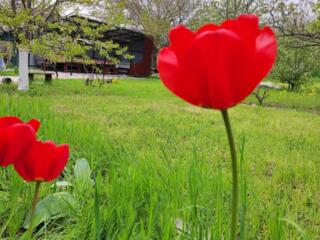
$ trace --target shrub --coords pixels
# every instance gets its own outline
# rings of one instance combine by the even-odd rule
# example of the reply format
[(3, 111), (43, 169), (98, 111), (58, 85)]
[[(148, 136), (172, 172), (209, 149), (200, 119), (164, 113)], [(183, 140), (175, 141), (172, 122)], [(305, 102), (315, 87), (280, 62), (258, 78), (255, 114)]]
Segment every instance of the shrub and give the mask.
[(311, 82), (311, 77), (317, 67), (315, 59), (317, 57), (318, 51), (312, 48), (305, 48), (299, 42), (292, 40), (288, 40), (285, 42), (279, 42), (279, 48), (278, 57), (276, 66), (273, 71), (273, 75), (277, 78), (282, 82), (288, 84), (288, 90), (299, 90), (302, 86), (307, 84)]

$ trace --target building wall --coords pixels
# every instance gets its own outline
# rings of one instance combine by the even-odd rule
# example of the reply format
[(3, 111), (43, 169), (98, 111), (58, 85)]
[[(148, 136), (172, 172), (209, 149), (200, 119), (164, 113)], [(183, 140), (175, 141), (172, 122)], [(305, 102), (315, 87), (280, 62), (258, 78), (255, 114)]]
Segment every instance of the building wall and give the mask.
[(130, 69), (129, 74), (133, 76), (142, 77), (149, 76), (151, 73), (152, 53), (153, 55), (154, 46), (153, 41), (149, 38), (146, 37), (144, 41), (142, 55), (143, 56), (141, 60), (139, 61), (135, 61), (133, 60), (130, 65)]
[[(123, 70), (130, 75), (139, 77), (143, 77), (147, 76), (151, 74), (152, 62), (152, 56), (154, 49), (153, 41), (149, 38), (145, 36), (145, 39), (139, 40), (131, 43), (128, 47), (129, 53), (134, 56), (134, 59), (132, 60), (121, 59), (121, 62), (116, 67)], [(42, 67), (43, 63), (43, 58), (30, 54), (29, 60), (30, 66), (35, 67)], [(99, 60), (103, 59), (98, 53), (94, 53), (90, 50), (88, 53), (89, 56)], [(4, 39), (8, 41), (12, 41), (11, 35), (6, 34), (1, 34), (0, 39)], [(65, 64), (63, 63), (57, 63), (59, 70), (63, 70), (66, 71)]]

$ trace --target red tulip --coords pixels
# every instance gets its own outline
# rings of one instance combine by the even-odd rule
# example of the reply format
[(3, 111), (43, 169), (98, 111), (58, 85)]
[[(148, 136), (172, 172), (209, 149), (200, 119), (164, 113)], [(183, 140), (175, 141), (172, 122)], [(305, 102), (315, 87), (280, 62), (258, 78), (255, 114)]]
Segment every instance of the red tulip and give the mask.
[(53, 142), (49, 141), (43, 142), (37, 140), (31, 149), (28, 154), (19, 161), (15, 162), (14, 166), (19, 175), (26, 181), (36, 181), (40, 182), (45, 181), (51, 181), (59, 176), (63, 170), (68, 160), (69, 156), (69, 146), (64, 144), (57, 147)]
[(178, 96), (190, 103), (198, 106), (223, 110), (231, 107), (240, 102), (254, 90), (258, 84), (270, 71), (275, 61), (277, 49), (277, 45), (274, 33), (269, 27), (259, 28), (259, 20), (257, 16), (253, 15), (243, 15), (234, 20), (228, 20), (224, 22), (219, 26), (212, 24), (205, 25), (195, 32), (193, 32), (181, 25), (170, 30), (169, 37), (171, 45), (160, 50), (158, 58), (158, 69), (162, 80), (166, 87)]
[(12, 116), (0, 117), (0, 166), (4, 167), (17, 161), (24, 155), (26, 154), (36, 140), (36, 132), (40, 125), (40, 121), (33, 119), (27, 123), (25, 123), (17, 117)]

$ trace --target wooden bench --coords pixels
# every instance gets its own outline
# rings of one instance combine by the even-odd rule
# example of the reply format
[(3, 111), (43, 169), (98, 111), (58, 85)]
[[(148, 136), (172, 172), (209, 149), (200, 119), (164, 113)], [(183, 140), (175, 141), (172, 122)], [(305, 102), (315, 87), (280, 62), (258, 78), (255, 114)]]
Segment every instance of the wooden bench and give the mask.
[(29, 80), (30, 82), (34, 80), (34, 76), (37, 75), (44, 75), (45, 77), (45, 83), (52, 83), (53, 75), (55, 73), (51, 72), (29, 72), (28, 77), (29, 75)]

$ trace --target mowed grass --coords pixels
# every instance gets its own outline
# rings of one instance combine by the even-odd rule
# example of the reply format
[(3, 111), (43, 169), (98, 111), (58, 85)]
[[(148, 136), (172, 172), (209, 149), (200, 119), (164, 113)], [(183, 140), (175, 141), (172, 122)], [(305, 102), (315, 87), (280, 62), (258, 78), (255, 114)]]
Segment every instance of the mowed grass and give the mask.
[[(75, 202), (63, 216), (57, 215), (38, 227), (36, 235), (39, 239), (96, 239), (97, 235), (104, 239), (229, 239), (229, 232), (231, 189), (231, 169), (229, 151), (223, 122), (219, 112), (194, 107), (175, 97), (165, 89), (158, 79), (126, 79), (102, 87), (85, 86), (81, 80), (55, 80), (51, 86), (35, 82), (29, 92), (17, 92), (13, 86), (0, 86), (0, 115), (17, 115), (23, 119), (38, 118), (42, 123), (38, 138), (54, 140), (59, 143), (69, 143), (71, 147), (71, 158), (63, 175), (59, 180), (64, 180), (71, 184), (67, 189), (56, 188), (52, 183), (42, 184), (41, 198), (56, 192), (67, 191), (71, 193)], [(320, 193), (319, 189), (320, 157), (320, 96), (317, 88), (316, 94), (271, 91), (266, 104), (272, 107), (259, 107), (241, 104), (229, 111), (237, 144), (241, 177), (239, 239), (320, 239)], [(2, 228), (4, 238), (17, 239), (24, 230), (22, 226), (27, 215), (33, 192), (33, 185), (22, 181), (10, 167), (9, 169), (1, 169), (0, 192), (0, 234)], [(77, 185), (74, 179), (74, 163), (79, 158), (86, 158), (92, 170), (92, 178), (96, 181), (97, 194), (92, 184)], [(247, 101), (251, 102), (255, 99), (250, 97)]]

